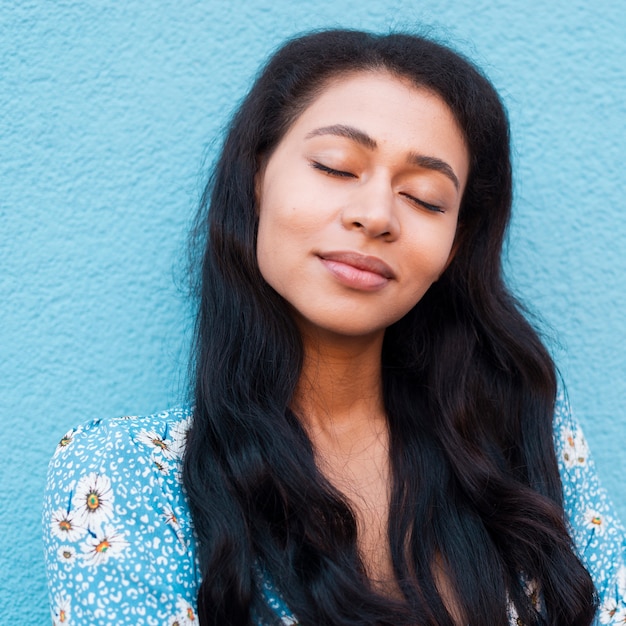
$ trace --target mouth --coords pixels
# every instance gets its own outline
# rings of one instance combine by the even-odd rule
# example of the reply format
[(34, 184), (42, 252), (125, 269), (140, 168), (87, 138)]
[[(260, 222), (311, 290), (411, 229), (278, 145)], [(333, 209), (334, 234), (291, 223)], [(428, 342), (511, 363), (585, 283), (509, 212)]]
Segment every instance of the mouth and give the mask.
[(321, 253), (317, 255), (325, 266), (340, 283), (357, 290), (374, 291), (383, 288), (387, 283), (395, 278), (395, 274), (389, 265), (379, 258), (350, 251), (334, 251)]

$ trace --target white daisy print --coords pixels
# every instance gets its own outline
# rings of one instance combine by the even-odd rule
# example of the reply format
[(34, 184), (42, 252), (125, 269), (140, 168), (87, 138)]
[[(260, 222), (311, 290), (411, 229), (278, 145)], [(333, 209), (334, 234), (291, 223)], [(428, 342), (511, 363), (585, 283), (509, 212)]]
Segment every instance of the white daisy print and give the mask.
[(573, 430), (569, 428), (565, 427), (561, 431), (562, 439), (564, 444), (562, 454), (565, 465), (569, 468), (585, 465), (589, 454), (589, 450), (588, 445), (583, 435), (581, 430), (577, 429)]
[(163, 516), (166, 523), (177, 529), (180, 525), (178, 518), (175, 513), (173, 507), (169, 504), (165, 504), (163, 507)]
[(55, 450), (54, 455), (55, 457), (62, 451), (72, 444), (76, 430), (72, 429), (66, 433), (59, 441)]
[(542, 599), (538, 582), (534, 579), (524, 581), (524, 590), (527, 596), (531, 601), (533, 608), (539, 613), (543, 611), (541, 599)]
[(620, 594), (626, 598), (626, 565), (622, 565), (618, 570), (617, 579), (618, 589)]
[(188, 432), (191, 426), (192, 418), (189, 416), (174, 425), (170, 430), (170, 434), (172, 441), (172, 449), (176, 454), (178, 456), (182, 458), (186, 447), (187, 437)]
[(172, 448), (172, 444), (171, 440), (163, 438), (153, 430), (141, 430), (137, 436), (138, 441), (144, 444), (152, 447), (153, 451), (160, 453), (167, 459), (173, 459), (177, 456), (176, 451)]
[(71, 600), (66, 594), (56, 594), (54, 599), (53, 614), (53, 623), (55, 626), (59, 625), (68, 626), (71, 624)]
[(92, 529), (103, 522), (111, 518), (113, 514), (113, 493), (110, 480), (105, 474), (91, 473), (81, 478), (76, 487), (73, 500), (76, 507), (76, 511), (82, 524)]
[(76, 550), (73, 546), (67, 545), (63, 545), (58, 548), (57, 552), (57, 556), (60, 561), (66, 564), (71, 564), (75, 562), (77, 554)]
[(515, 605), (509, 600), (507, 604), (507, 614), (510, 626), (523, 626)]
[(608, 624), (613, 625), (622, 624), (626, 624), (626, 608), (614, 599), (607, 599), (602, 605), (600, 609), (599, 619), (601, 624)]
[[(197, 626), (199, 622), (193, 607), (188, 602), (181, 598), (179, 598), (176, 603), (177, 611), (176, 619), (178, 623), (178, 626)], [(176, 620), (172, 625), (176, 624)]]
[(170, 504), (163, 504), (162, 511), (162, 515), (165, 522), (174, 532), (180, 543), (186, 547), (187, 543), (184, 532), (182, 530), (179, 517)]
[(608, 598), (602, 605), (600, 608), (599, 619), (601, 624), (607, 624), (611, 623), (614, 617), (617, 612), (618, 608), (617, 602), (612, 598)]
[(79, 522), (77, 518), (79, 517), (75, 511), (68, 511), (64, 509), (58, 509), (51, 515), (51, 528), (52, 534), (63, 541), (74, 542), (81, 538), (85, 534), (86, 530)]
[(84, 564), (91, 566), (98, 566), (105, 563), (111, 558), (118, 558), (123, 555), (124, 550), (130, 545), (125, 538), (125, 534), (110, 524), (104, 524), (102, 530), (97, 534), (91, 533), (87, 540), (81, 547)]
[(587, 509), (587, 510), (584, 516), (584, 523), (586, 528), (595, 531), (598, 535), (603, 535), (606, 529), (606, 519), (601, 513), (594, 509)]
[(166, 475), (170, 473), (171, 467), (171, 466), (166, 463), (162, 462), (158, 460), (154, 459), (153, 464), (157, 471), (161, 474)]

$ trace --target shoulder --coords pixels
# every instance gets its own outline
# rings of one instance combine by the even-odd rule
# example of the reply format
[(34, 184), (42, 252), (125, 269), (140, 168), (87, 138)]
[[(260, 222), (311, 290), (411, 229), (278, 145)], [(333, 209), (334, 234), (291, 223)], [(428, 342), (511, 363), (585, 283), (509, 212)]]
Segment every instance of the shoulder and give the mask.
[(82, 500), (90, 486), (96, 485), (103, 495), (109, 492), (112, 482), (118, 483), (120, 496), (135, 497), (139, 494), (127, 492), (132, 484), (133, 490), (158, 483), (169, 491), (171, 497), (182, 491), (181, 470), (187, 431), (191, 422), (191, 410), (187, 407), (180, 407), (147, 416), (128, 416), (106, 419), (95, 419), (69, 431), (60, 439), (48, 468), (47, 492), (61, 497), (56, 503), (62, 505), (62, 496), (57, 492), (70, 490), (73, 498), (84, 509), (83, 513), (91, 520), (96, 521), (107, 516), (105, 500), (98, 503), (102, 510), (92, 501), (93, 510)]
[[(191, 408), (179, 407), (151, 415), (92, 420), (66, 433), (61, 439), (50, 462), (44, 500), (43, 529), (46, 561), (53, 615), (71, 611), (77, 622), (94, 624), (117, 623), (170, 623), (180, 611), (193, 611), (199, 580), (191, 516), (181, 478), (182, 461), (187, 431), (191, 421)], [(153, 597), (160, 597), (159, 603), (147, 609)]]
[(116, 510), (135, 510), (139, 501), (162, 508), (169, 504), (186, 505), (181, 476), (182, 462), (187, 432), (191, 422), (191, 408), (180, 407), (147, 416), (131, 416), (92, 420), (69, 431), (60, 439), (49, 465), (46, 488), (46, 506), (55, 508), (71, 510), (75, 519), (83, 527), (95, 527), (115, 517)]
[(601, 486), (584, 432), (574, 415), (564, 391), (559, 391), (555, 407), (554, 424), (554, 435), (555, 447), (563, 489), (565, 510), (575, 538), (580, 533), (587, 535), (587, 531), (592, 531), (593, 536), (598, 537), (608, 533), (612, 535), (621, 532), (621, 525), (614, 515), (607, 494)]
[(191, 423), (192, 409), (184, 406), (174, 408), (147, 416), (127, 416), (104, 419), (94, 419), (68, 431), (59, 441), (50, 466), (56, 465), (55, 460), (62, 464), (64, 458), (70, 456), (79, 457), (88, 451), (91, 459), (95, 458), (91, 455), (96, 452), (96, 458), (117, 448), (131, 446), (139, 456), (151, 457), (156, 452), (162, 454), (164, 458), (172, 460), (180, 458), (184, 447), (186, 433)]
[(560, 390), (555, 407), (554, 424), (555, 448), (562, 482), (565, 514), (576, 550), (594, 580), (600, 600), (600, 620), (602, 624), (622, 624), (626, 617), (626, 533), (616, 513), (608, 495), (601, 485), (584, 433), (572, 412), (565, 392)]
[[(603, 517), (598, 510), (594, 512), (594, 508), (610, 509), (607, 494), (601, 487), (592, 456), (582, 428), (571, 408), (565, 391), (560, 390), (556, 399), (554, 418), (554, 442), (563, 488), (566, 511), (569, 515), (570, 522), (576, 526), (586, 525), (600, 533), (607, 530), (602, 524)], [(587, 518), (583, 523), (581, 507), (584, 503)]]

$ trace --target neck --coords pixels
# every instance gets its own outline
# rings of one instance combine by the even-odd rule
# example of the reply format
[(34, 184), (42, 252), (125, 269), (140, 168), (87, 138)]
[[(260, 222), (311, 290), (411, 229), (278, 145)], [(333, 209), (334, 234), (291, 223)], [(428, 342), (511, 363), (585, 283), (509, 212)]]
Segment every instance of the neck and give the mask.
[(339, 444), (343, 441), (354, 442), (374, 429), (379, 432), (386, 424), (382, 390), (381, 357), (383, 332), (371, 337), (326, 337), (322, 333), (308, 334), (303, 337), (304, 359), (301, 376), (296, 390), (294, 408), (314, 443)]

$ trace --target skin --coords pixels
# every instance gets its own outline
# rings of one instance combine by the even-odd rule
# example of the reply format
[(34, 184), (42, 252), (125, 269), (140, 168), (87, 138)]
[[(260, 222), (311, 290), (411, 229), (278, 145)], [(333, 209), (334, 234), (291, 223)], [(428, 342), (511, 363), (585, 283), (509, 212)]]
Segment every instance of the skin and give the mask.
[(383, 71), (345, 74), (331, 82), (293, 124), (256, 176), (256, 189), (259, 218), (257, 257), (262, 276), (291, 306), (303, 338), (305, 359), (293, 406), (311, 437), (321, 471), (352, 503), (357, 519), (363, 561), (374, 585), (391, 594), (396, 591), (386, 536), (389, 493), (388, 437), (382, 396), (381, 351), (385, 329), (406, 314), (445, 270), (453, 256), (459, 209), (468, 174), (469, 156), (463, 134), (447, 105), (437, 95)]

